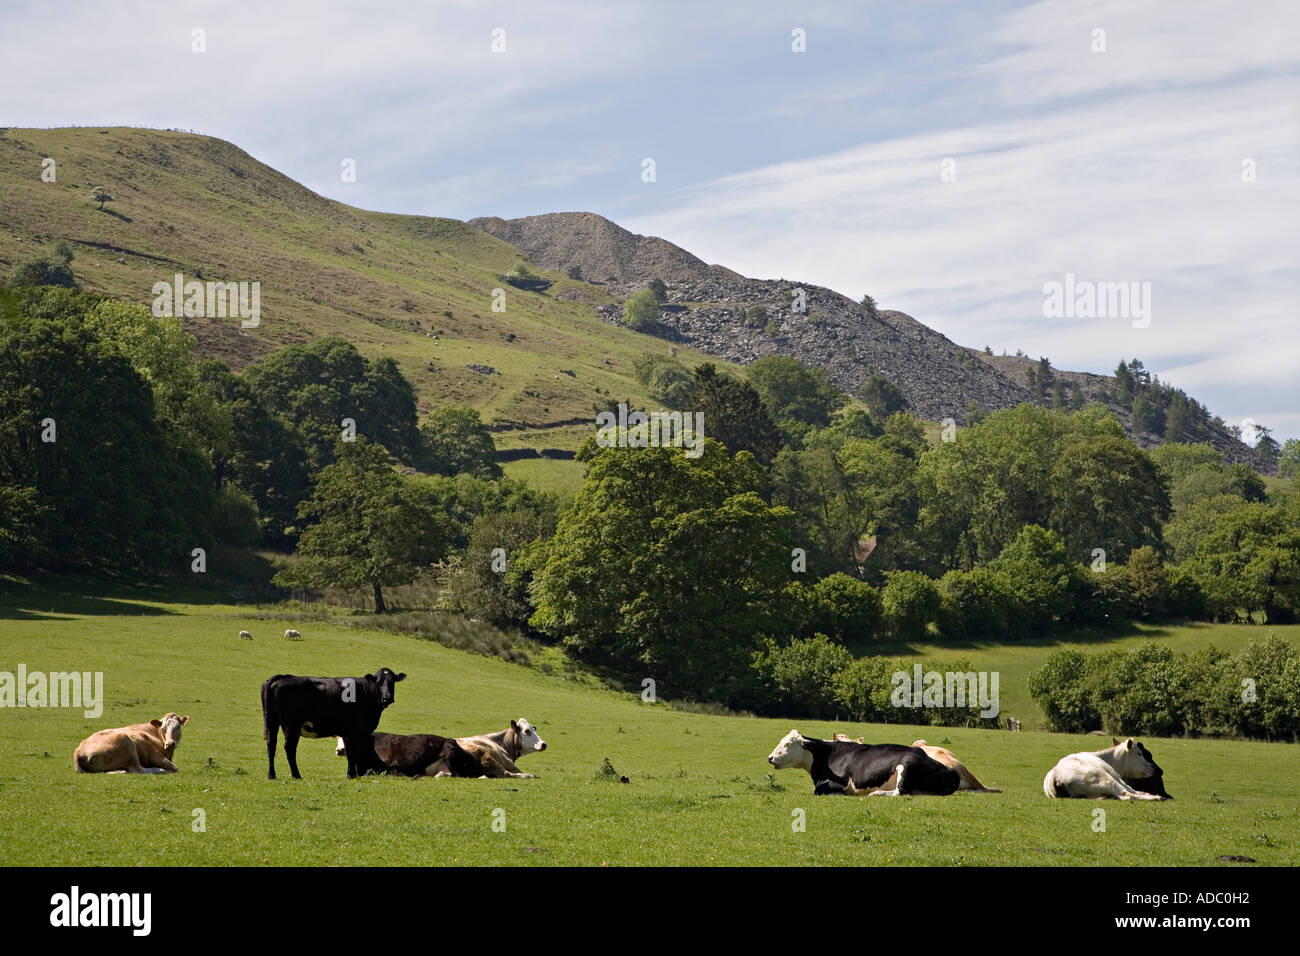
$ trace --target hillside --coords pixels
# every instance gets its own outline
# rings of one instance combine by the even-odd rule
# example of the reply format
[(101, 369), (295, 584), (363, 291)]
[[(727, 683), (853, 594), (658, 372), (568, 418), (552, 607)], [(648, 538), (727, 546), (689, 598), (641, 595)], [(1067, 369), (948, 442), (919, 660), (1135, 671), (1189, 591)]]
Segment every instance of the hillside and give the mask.
[[(809, 367), (826, 367), (835, 386), (855, 394), (873, 368), (901, 388), (913, 413), (932, 422), (950, 418), (964, 425), (971, 402), (987, 412), (1035, 400), (1025, 373), (1037, 364), (1028, 357), (993, 356), (958, 344), (902, 312), (879, 308), (874, 316), (865, 314), (860, 304), (835, 291), (796, 280), (750, 279), (720, 265), (710, 265), (660, 238), (639, 236), (591, 212), (549, 214), (515, 219), (477, 218), (468, 223), (512, 244), (541, 264), (561, 272), (576, 267), (582, 277), (624, 298), (657, 277), (667, 285), (668, 297), (659, 317), (665, 339), (743, 364), (771, 354), (792, 355)], [(1052, 369), (1056, 377), (1080, 387), (1085, 401), (1101, 401), (1117, 414), (1133, 441), (1144, 447), (1158, 445), (1161, 438), (1134, 428), (1128, 410), (1110, 398), (1115, 384), (1111, 376)], [(1257, 465), (1253, 452), (1224, 427), (1212, 426), (1205, 437), (1231, 460)], [(618, 303), (597, 304), (599, 315), (614, 326), (622, 320)], [(801, 313), (793, 304), (797, 290), (803, 290), (806, 306)]]
[[(869, 317), (856, 302), (832, 290), (793, 280), (756, 280), (701, 260), (664, 239), (638, 236), (592, 213), (560, 213), (517, 219), (456, 220), (369, 212), (319, 196), (223, 140), (175, 131), (91, 127), (47, 130), (0, 129), (0, 273), (65, 239), (77, 254), (72, 268), (82, 287), (148, 305), (154, 284), (181, 273), (188, 279), (261, 282), (261, 325), (247, 331), (234, 319), (185, 319), (203, 355), (221, 358), (237, 370), (277, 347), (335, 333), (350, 339), (368, 356), (392, 356), (415, 387), (421, 411), (455, 402), (478, 407), (504, 449), (576, 448), (597, 402), (650, 400), (631, 372), (636, 356), (675, 349), (688, 366), (709, 357), (743, 365), (768, 354), (790, 354), (809, 366), (824, 366), (838, 387), (855, 393), (872, 367), (901, 388), (914, 415), (965, 422), (970, 405), (990, 411), (1033, 400), (1025, 375), (1029, 360), (995, 358), (957, 344), (908, 315), (884, 309)], [(621, 327), (622, 300), (655, 277), (668, 285), (659, 338)], [(1080, 384), (1086, 400), (1104, 398), (1113, 380), (1085, 373), (1056, 373)], [(1253, 462), (1252, 451), (1217, 426), (1209, 439), (1232, 460)], [(523, 263), (540, 276), (546, 289), (525, 292), (502, 280)], [(89, 196), (98, 185), (115, 197), (101, 211)], [(55, 160), (56, 181), (42, 181), (42, 160)], [(505, 311), (493, 311), (493, 289), (505, 289)], [(806, 309), (795, 308), (797, 289), (805, 295)], [(1141, 445), (1158, 440), (1129, 430)], [(1112, 404), (1127, 427), (1129, 414)]]
[[(65, 239), (77, 254), (72, 269), (83, 287), (149, 306), (154, 283), (174, 277), (261, 282), (261, 325), (244, 331), (234, 319), (185, 319), (203, 355), (221, 358), (237, 369), (280, 346), (330, 334), (344, 335), (369, 356), (392, 356), (417, 390), (421, 410), (447, 402), (473, 405), (499, 427), (498, 441), (511, 446), (512, 423), (536, 427), (593, 417), (593, 403), (609, 396), (647, 401), (631, 370), (634, 357), (668, 348), (661, 340), (610, 327), (593, 314), (592, 304), (615, 301), (606, 291), (556, 274), (543, 274), (554, 283), (544, 294), (516, 290), (499, 279), (526, 259), (516, 248), (455, 220), (368, 212), (321, 197), (223, 141), (187, 133), (119, 128), (78, 128), (50, 130), (0, 129), (0, 273)], [(101, 212), (89, 198), (92, 186), (103, 186), (114, 198)], [(492, 312), (492, 289), (506, 288), (506, 312)], [(57, 182), (42, 182), (42, 158), (55, 159)], [(702, 361), (704, 354), (682, 348), (682, 359)], [(529, 448), (552, 442), (529, 440)]]

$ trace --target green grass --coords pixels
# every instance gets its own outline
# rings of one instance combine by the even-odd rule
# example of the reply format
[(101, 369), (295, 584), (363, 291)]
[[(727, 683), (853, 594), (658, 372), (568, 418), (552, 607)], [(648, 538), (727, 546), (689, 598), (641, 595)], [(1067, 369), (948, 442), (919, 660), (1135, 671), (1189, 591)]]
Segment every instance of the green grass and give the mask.
[[(1268, 866), (1300, 863), (1300, 746), (1222, 741), (1148, 740), (1176, 801), (1161, 804), (1050, 800), (1040, 791), (1043, 774), (1062, 754), (1098, 746), (1097, 737), (739, 718), (686, 713), (597, 687), (586, 675), (514, 665), (399, 634), (357, 629), (329, 616), (307, 622), (214, 603), (194, 592), (171, 596), (155, 586), (101, 596), (92, 585), (70, 582), (34, 586), (0, 578), (0, 670), (101, 670), (107, 699), (98, 720), (71, 709), (0, 710), (0, 830), (12, 864), (163, 865), (595, 864), (1215, 864), (1220, 855), (1245, 854)], [(373, 778), (349, 780), (329, 741), (303, 740), (299, 753), (304, 781), (290, 781), (281, 751), (279, 781), (266, 781), (258, 687), (269, 674), (358, 675), (384, 665), (409, 673), (380, 727), (397, 732), (469, 733), (491, 730), (522, 714), (537, 724), (550, 749), (522, 761), (539, 779), (491, 781)], [(810, 779), (799, 771), (770, 772), (764, 757), (791, 726), (825, 737), (840, 729), (875, 740), (944, 742), (984, 781), (1006, 792), (941, 798), (812, 798)], [(77, 743), (95, 729), (147, 720), (171, 709), (192, 717), (177, 754), (179, 775), (77, 775), (70, 760)], [(606, 757), (628, 785), (596, 776)], [(304, 633), (302, 642), (287, 643), (277, 636), (291, 622)], [(1106, 810), (1106, 832), (1093, 832), (1094, 810)], [(205, 811), (206, 832), (193, 832), (195, 809)], [(806, 832), (792, 831), (798, 810), (806, 813)], [(504, 811), (505, 832), (492, 829), (495, 811)], [(252, 643), (236, 637), (242, 626), (254, 633)]]
[(565, 497), (570, 497), (575, 494), (581, 486), (587, 467), (585, 463), (572, 460), (549, 459), (526, 459), (518, 461), (502, 463), (502, 469), (507, 477), (524, 481), (532, 487), (542, 491), (555, 492)]
[(1053, 635), (1036, 642), (994, 644), (983, 642), (944, 643), (858, 643), (851, 648), (857, 655), (879, 655), (905, 659), (911, 657), (969, 661), (974, 670), (999, 671), (999, 694), (1000, 716), (1020, 719), (1025, 727), (1046, 728), (1042, 710), (1030, 699), (1027, 687), (1028, 675), (1042, 666), (1047, 657), (1058, 650), (1073, 649), (1088, 654), (1117, 648), (1130, 650), (1149, 640), (1164, 644), (1176, 652), (1190, 652), (1211, 644), (1234, 655), (1243, 650), (1248, 643), (1271, 633), (1300, 644), (1300, 625), (1266, 626), (1235, 624), (1215, 624), (1179, 621), (1153, 624), (1129, 622), (1117, 630), (1087, 629)]

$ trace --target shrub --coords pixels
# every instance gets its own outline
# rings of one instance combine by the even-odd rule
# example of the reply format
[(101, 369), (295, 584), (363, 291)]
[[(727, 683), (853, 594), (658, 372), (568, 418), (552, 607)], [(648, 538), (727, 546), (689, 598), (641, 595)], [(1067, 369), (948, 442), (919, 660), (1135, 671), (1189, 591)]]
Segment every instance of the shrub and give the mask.
[(1084, 733), (1099, 726), (1100, 716), (1092, 702), (1087, 682), (1088, 660), (1080, 651), (1064, 650), (1051, 654), (1040, 669), (1029, 675), (1028, 686), (1031, 697), (1043, 711), (1052, 729), (1058, 732)]
[(816, 582), (811, 595), (811, 628), (841, 643), (854, 639), (877, 639), (880, 635), (882, 607), (880, 593), (867, 583), (843, 573), (835, 573)]
[(1012, 580), (1003, 573), (981, 566), (968, 571), (950, 571), (943, 576), (938, 585), (941, 600), (945, 634), (954, 637), (980, 637), (1005, 635), (1018, 614), (1017, 598)]
[(218, 491), (212, 516), (211, 529), (213, 536), (218, 542), (239, 547), (250, 547), (258, 543), (262, 536), (262, 529), (257, 505), (253, 498), (232, 484), (227, 483)]
[(836, 682), (838, 674), (853, 662), (852, 654), (823, 635), (818, 633), (812, 638), (781, 646), (769, 639), (765, 648), (754, 654), (753, 668), (762, 686), (760, 697), (763, 709), (769, 713), (793, 716), (832, 718), (837, 715)]
[(838, 673), (835, 683), (835, 701), (853, 721), (884, 723), (904, 719), (911, 723), (920, 722), (911, 710), (903, 717), (891, 703), (891, 675), (899, 669), (897, 662), (881, 657), (864, 657), (853, 661)]
[(887, 582), (881, 594), (884, 630), (892, 638), (902, 640), (918, 640), (926, 637), (929, 625), (938, 619), (940, 611), (940, 597), (934, 581), (922, 573), (913, 571), (894, 571), (887, 573)]
[(658, 329), (659, 323), (659, 314), (658, 301), (653, 292), (648, 289), (641, 289), (626, 300), (623, 315), (624, 324), (635, 331), (646, 333), (651, 333)]

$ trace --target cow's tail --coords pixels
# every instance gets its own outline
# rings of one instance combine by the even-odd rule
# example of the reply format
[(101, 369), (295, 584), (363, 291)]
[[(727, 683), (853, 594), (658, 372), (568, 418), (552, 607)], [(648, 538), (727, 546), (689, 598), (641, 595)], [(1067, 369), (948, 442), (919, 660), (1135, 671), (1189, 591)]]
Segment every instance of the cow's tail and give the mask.
[(1070, 796), (1069, 790), (1056, 781), (1055, 776), (1056, 767), (1053, 767), (1047, 774), (1044, 779), (1043, 786), (1044, 791), (1047, 796), (1053, 798), (1066, 798)]
[(261, 699), (264, 721), (264, 737), (268, 743), (273, 740), (279, 729), (279, 723), (273, 712), (268, 700), (270, 687), (278, 680), (290, 675), (274, 675), (266, 680), (261, 687)]
[(78, 750), (74, 755), (74, 769), (80, 773), (90, 773), (89, 761), (85, 754)]

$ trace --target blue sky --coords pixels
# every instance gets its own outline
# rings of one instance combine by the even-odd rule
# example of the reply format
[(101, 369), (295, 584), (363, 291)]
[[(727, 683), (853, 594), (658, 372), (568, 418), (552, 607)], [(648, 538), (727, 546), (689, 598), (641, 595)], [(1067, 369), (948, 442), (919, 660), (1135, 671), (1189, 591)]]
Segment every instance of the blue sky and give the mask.
[[(1300, 3), (1046, 1), (1035, 3), (533, 3), (296, 4), (185, 3), (3, 4), (0, 35), (0, 123), (8, 125), (121, 124), (184, 128), (227, 139), (318, 192), (365, 208), (463, 218), (587, 209), (752, 276), (798, 278), (904, 311), (963, 344), (1048, 356), (1059, 367), (1102, 372), (1133, 355), (1234, 424), (1252, 418), (1285, 437), (1300, 437), (1300, 30)], [(1070, 273), (1087, 282), (1151, 282), (1151, 323), (1139, 329), (1127, 318), (1045, 318), (1043, 286)], [(339, 178), (343, 158), (357, 161), (356, 183)], [(806, 53), (791, 50), (794, 29), (806, 31)], [(642, 182), (643, 159), (654, 158), (656, 181)], [(504, 29), (505, 51), (492, 52), (492, 30)], [(205, 52), (193, 51), (195, 29), (204, 30)]]

